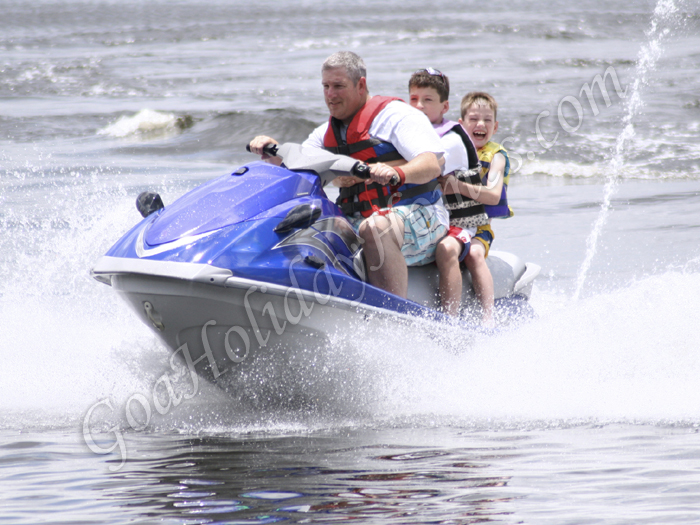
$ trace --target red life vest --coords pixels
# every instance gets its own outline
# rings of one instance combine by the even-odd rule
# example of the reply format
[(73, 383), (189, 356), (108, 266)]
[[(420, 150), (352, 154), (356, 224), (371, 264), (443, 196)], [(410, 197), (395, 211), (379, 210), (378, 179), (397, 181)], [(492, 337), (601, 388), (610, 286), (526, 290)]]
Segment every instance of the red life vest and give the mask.
[(357, 112), (348, 126), (345, 141), (341, 134), (342, 121), (330, 116), (328, 127), (324, 139), (324, 148), (333, 153), (345, 155), (367, 163), (386, 162), (393, 160), (402, 160), (401, 156), (391, 143), (372, 138), (369, 134), (370, 127), (374, 119), (384, 108), (390, 102), (401, 99), (393, 97), (374, 96)]
[[(324, 149), (337, 154), (342, 154), (368, 163), (385, 162), (403, 159), (392, 143), (370, 137), (369, 130), (374, 119), (390, 102), (401, 99), (393, 97), (374, 96), (355, 114), (347, 128), (345, 140), (343, 140), (341, 130), (343, 122), (331, 116), (324, 140)], [(337, 204), (347, 216), (359, 212), (364, 218), (381, 209), (400, 204), (409, 204), (426, 193), (435, 192), (438, 182), (435, 180), (423, 185), (406, 184), (400, 187), (385, 186), (374, 182), (362, 182), (347, 188), (341, 188)], [(391, 195), (395, 193), (400, 193), (396, 203)], [(429, 194), (428, 199), (435, 196)], [(437, 198), (441, 196), (438, 191)]]

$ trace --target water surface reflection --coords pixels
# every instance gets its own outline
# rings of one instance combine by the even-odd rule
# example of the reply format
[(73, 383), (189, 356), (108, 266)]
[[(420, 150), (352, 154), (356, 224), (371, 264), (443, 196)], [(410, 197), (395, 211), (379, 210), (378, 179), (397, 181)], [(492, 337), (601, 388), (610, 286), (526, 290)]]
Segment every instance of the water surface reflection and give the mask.
[(172, 519), (187, 523), (270, 523), (280, 521), (315, 523), (343, 520), (368, 521), (379, 519), (384, 523), (428, 522), (445, 523), (508, 522), (509, 502), (518, 495), (508, 489), (509, 477), (491, 466), (493, 461), (518, 455), (511, 442), (483, 441), (476, 436), (455, 436), (446, 447), (443, 431), (441, 446), (427, 447), (408, 433), (394, 430), (307, 436), (213, 436), (186, 438), (180, 436), (138, 435), (129, 437), (130, 456), (124, 467), (99, 488), (104, 496), (150, 519)]

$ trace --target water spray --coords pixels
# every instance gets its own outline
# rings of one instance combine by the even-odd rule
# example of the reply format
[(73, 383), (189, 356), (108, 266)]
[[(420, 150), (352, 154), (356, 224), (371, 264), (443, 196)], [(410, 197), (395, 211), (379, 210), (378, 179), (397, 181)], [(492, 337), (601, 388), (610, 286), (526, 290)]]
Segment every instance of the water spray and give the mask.
[(649, 84), (648, 76), (656, 67), (657, 62), (662, 53), (662, 45), (671, 33), (670, 25), (680, 26), (679, 17), (679, 8), (674, 0), (659, 0), (653, 13), (649, 29), (646, 31), (647, 41), (640, 50), (635, 70), (635, 77), (626, 105), (627, 110), (622, 122), (622, 131), (617, 138), (609, 169), (600, 211), (586, 243), (587, 247), (585, 258), (578, 272), (576, 287), (573, 297), (574, 301), (578, 300), (597, 249), (598, 239), (610, 213), (612, 197), (618, 189), (620, 173), (624, 164), (627, 145), (633, 138), (635, 134), (633, 120), (640, 113), (643, 103), (641, 95), (643, 88)]

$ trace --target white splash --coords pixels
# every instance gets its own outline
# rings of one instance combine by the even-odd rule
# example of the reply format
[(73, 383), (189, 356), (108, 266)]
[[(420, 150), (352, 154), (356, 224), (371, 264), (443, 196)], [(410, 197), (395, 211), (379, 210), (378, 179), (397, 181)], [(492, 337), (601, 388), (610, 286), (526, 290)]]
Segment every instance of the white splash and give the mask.
[(700, 274), (670, 271), (662, 275), (647, 278), (620, 290), (575, 301), (561, 298), (547, 307), (536, 305), (541, 317), (518, 329), (498, 336), (477, 338), (471, 346), (465, 344), (462, 354), (454, 355), (435, 346), (421, 345), (394, 337), (394, 342), (382, 345), (381, 357), (369, 358), (363, 366), (373, 368), (393, 406), (380, 411), (407, 418), (448, 417), (460, 421), (543, 421), (572, 420), (601, 421), (679, 421), (700, 418), (700, 391), (697, 387), (697, 378), (700, 374), (700, 332), (694, 314), (700, 289)]
[(618, 187), (620, 176), (623, 170), (627, 145), (635, 135), (633, 120), (640, 112), (643, 106), (642, 95), (643, 88), (649, 84), (649, 74), (653, 72), (662, 53), (662, 44), (672, 32), (669, 26), (678, 27), (680, 23), (677, 16), (680, 11), (673, 0), (659, 0), (653, 14), (650, 27), (646, 34), (648, 41), (640, 50), (635, 72), (635, 79), (627, 99), (626, 107), (627, 111), (622, 121), (623, 129), (617, 139), (612, 158), (599, 214), (588, 238), (586, 255), (578, 273), (576, 288), (573, 296), (574, 300), (578, 299), (582, 290), (593, 259), (596, 253), (598, 239), (609, 215), (611, 204), (611, 200)]

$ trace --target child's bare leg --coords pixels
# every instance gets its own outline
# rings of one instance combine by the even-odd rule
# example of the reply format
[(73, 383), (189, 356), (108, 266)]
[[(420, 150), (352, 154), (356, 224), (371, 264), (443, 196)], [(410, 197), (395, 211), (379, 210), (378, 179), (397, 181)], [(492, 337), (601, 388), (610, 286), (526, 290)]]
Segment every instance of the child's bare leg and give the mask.
[(439, 271), (439, 290), (442, 306), (444, 311), (451, 316), (458, 316), (462, 297), (462, 278), (459, 261), (459, 257), (464, 246), (462, 242), (454, 237), (448, 236), (440, 241), (436, 248), (436, 261)]
[(493, 320), (494, 294), (494, 285), (492, 276), (485, 260), (485, 248), (480, 241), (473, 239), (470, 250), (464, 261), (471, 274), (474, 291), (481, 304), (483, 313), (482, 320), (485, 324), (491, 324)]

